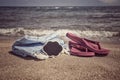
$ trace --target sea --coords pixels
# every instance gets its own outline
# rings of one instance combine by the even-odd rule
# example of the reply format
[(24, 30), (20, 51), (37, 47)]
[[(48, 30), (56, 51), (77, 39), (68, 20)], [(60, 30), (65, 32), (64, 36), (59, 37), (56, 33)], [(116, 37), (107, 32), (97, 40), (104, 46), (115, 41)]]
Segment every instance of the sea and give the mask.
[[(47, 32), (53, 31), (51, 32), (58, 31), (65, 32), (69, 30), (71, 31), (78, 32), (82, 35), (85, 36), (105, 36), (107, 37), (116, 36), (120, 37), (120, 6), (33, 6), (23, 7), (25, 6), (19, 7), (15, 6), (13, 7), (9, 7), (5, 6), (7, 7), (0, 7), (0, 35), (10, 35), (18, 33), (21, 34), (42, 34), (39, 32), (49, 33)], [(47, 31), (44, 31), (45, 30)]]

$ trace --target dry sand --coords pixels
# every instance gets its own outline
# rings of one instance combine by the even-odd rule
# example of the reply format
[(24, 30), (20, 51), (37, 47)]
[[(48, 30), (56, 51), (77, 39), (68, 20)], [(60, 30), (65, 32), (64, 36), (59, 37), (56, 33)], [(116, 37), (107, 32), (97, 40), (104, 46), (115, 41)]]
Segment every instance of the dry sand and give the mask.
[(9, 39), (0, 39), (0, 80), (120, 80), (120, 46), (119, 44), (111, 43), (102, 43), (103, 46), (111, 50), (110, 54), (106, 56), (102, 57), (96, 57), (98, 56), (92, 57), (81, 57), (71, 56), (63, 54), (55, 58), (51, 58), (43, 61), (38, 60), (31, 57), (23, 58), (12, 54), (8, 51), (11, 51), (11, 46), (15, 39), (13, 38)]

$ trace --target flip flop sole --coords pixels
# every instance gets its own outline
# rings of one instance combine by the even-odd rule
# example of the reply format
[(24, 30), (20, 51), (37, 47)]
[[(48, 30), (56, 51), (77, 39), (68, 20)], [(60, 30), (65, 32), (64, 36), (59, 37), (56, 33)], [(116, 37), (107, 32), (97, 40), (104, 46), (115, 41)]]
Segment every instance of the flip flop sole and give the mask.
[(95, 53), (93, 52), (81, 52), (81, 51), (77, 49), (72, 47), (71, 51), (70, 49), (71, 55), (74, 55), (84, 57), (91, 57), (95, 56)]

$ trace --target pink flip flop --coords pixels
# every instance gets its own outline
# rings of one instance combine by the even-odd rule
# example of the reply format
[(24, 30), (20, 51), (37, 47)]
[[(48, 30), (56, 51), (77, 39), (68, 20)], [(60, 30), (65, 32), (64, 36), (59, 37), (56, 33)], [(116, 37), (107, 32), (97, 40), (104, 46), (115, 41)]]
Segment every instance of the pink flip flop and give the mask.
[(90, 39), (80, 38), (75, 35), (71, 33), (67, 33), (66, 36), (80, 45), (81, 45), (85, 47), (89, 50), (95, 52), (96, 54), (100, 54), (107, 55), (110, 51), (106, 49), (102, 48), (101, 47), (99, 43), (100, 42), (89, 40)]
[(86, 48), (82, 46), (81, 46), (75, 42), (71, 41), (69, 41), (70, 54), (73, 55), (77, 56), (90, 57), (94, 56), (96, 54), (93, 52), (91, 52)]

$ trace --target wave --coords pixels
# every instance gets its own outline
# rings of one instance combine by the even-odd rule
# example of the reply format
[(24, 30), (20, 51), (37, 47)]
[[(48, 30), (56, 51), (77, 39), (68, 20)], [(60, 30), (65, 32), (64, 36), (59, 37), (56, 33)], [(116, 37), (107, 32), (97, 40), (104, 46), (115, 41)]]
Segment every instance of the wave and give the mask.
[(71, 32), (76, 34), (82, 37), (107, 37), (120, 36), (120, 32), (112, 31), (94, 31), (90, 30), (84, 31), (80, 30), (68, 29), (64, 29), (54, 30), (50, 30), (36, 29), (31, 29), (17, 28), (9, 28), (11, 29), (8, 28), (6, 29), (0, 29), (0, 35), (13, 36), (18, 36), (29, 35), (33, 35), (37, 36), (46, 34), (55, 33), (60, 35), (61, 36), (66, 36), (64, 35), (68, 32)]

